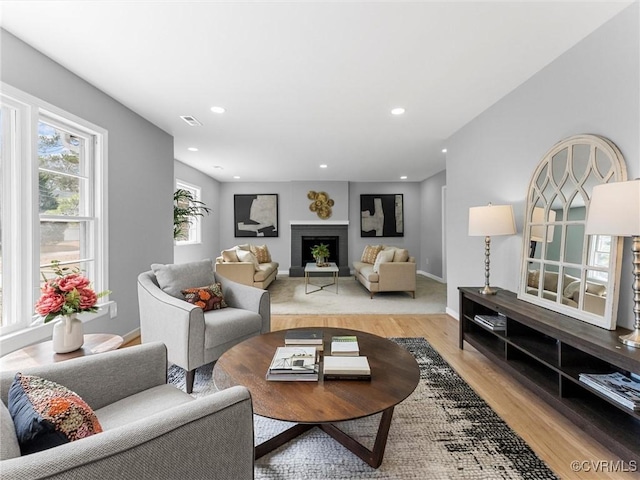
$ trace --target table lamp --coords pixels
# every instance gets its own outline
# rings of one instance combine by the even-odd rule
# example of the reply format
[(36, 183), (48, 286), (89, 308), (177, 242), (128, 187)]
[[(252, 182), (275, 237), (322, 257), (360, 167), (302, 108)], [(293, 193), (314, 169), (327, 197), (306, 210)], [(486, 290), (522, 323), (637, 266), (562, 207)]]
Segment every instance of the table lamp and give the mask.
[(593, 188), (586, 221), (585, 234), (590, 235), (632, 236), (633, 271), (634, 279), (632, 286), (633, 290), (634, 306), (633, 310), (635, 319), (633, 332), (619, 337), (622, 343), (636, 348), (640, 348), (640, 178), (635, 180), (598, 185)]
[(469, 227), (468, 234), (471, 236), (485, 236), (485, 285), (483, 289), (479, 290), (480, 294), (491, 295), (496, 294), (497, 290), (491, 288), (489, 284), (490, 270), (490, 246), (491, 236), (502, 235), (511, 235), (516, 233), (516, 228), (512, 205), (494, 205), (490, 204), (486, 206), (472, 207), (469, 210)]
[(553, 242), (554, 234), (554, 225), (548, 226), (545, 224), (555, 222), (556, 218), (556, 212), (553, 210), (549, 210), (548, 219), (545, 218), (544, 208), (539, 207), (535, 207), (532, 216), (532, 223), (538, 225), (533, 225), (531, 228), (529, 257), (534, 259), (536, 250), (537, 242), (542, 242), (549, 243)]

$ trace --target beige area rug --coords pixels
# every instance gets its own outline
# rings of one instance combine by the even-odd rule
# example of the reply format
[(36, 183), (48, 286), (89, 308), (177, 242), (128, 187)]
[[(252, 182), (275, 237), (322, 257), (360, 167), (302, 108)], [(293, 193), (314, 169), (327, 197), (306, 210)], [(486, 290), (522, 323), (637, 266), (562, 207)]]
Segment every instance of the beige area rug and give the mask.
[[(446, 284), (442, 283), (421, 275), (417, 275), (417, 288), (415, 300), (406, 292), (385, 292), (377, 293), (372, 300), (369, 293), (353, 276), (345, 277), (339, 277), (337, 294), (334, 286), (329, 286), (324, 289), (313, 293), (305, 294), (305, 284), (304, 277), (296, 277), (280, 276), (268, 287), (271, 297), (271, 314), (417, 314), (444, 313), (446, 306)], [(310, 282), (317, 285), (331, 283), (331, 277), (311, 277)], [(310, 285), (308, 291), (318, 288)]]

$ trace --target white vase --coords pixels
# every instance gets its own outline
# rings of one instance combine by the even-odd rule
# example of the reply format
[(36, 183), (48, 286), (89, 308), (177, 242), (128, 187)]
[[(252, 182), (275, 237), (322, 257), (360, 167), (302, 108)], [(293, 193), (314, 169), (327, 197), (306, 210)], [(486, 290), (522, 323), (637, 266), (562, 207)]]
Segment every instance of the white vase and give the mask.
[(77, 318), (76, 314), (73, 314), (64, 316), (54, 325), (52, 341), (53, 341), (53, 350), (57, 353), (66, 353), (74, 351), (82, 347), (84, 340), (83, 328), (82, 321)]

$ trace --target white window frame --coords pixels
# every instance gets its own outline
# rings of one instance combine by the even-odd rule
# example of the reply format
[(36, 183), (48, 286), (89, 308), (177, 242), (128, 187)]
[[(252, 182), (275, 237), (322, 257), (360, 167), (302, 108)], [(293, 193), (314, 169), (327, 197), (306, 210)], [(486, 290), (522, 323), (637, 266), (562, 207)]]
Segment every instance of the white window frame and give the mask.
[[(609, 235), (592, 235), (589, 250), (589, 260), (587, 273), (587, 277), (589, 280), (593, 280), (597, 282), (607, 282), (609, 277), (608, 270), (611, 255), (612, 255), (611, 249), (614, 248), (614, 238), (610, 238), (610, 248), (608, 252), (603, 251), (598, 249), (602, 237), (612, 237)], [(598, 264), (596, 260), (599, 253), (606, 253), (608, 256), (606, 264)], [(597, 268), (590, 268), (595, 267)]]
[[(176, 246), (180, 246), (200, 244), (202, 243), (202, 216), (195, 216), (191, 218), (191, 222), (188, 231), (187, 240), (176, 240), (175, 242)], [(202, 201), (201, 193), (202, 191), (201, 187), (176, 179), (175, 186), (176, 190), (181, 189), (187, 190), (191, 192), (195, 200)]]
[[(31, 326), (37, 317), (34, 313), (34, 306), (40, 294), (39, 287), (40, 272), (39, 259), (39, 224), (38, 151), (38, 123), (40, 119), (60, 122), (93, 138), (94, 162), (92, 174), (93, 186), (93, 234), (92, 247), (94, 251), (95, 265), (91, 281), (96, 292), (108, 290), (108, 247), (107, 184), (108, 134), (105, 129), (0, 81), (0, 104), (15, 111), (15, 128), (13, 132), (11, 150), (7, 157), (3, 151), (2, 180), (3, 261), (4, 265), (3, 286), (3, 322), (20, 319), (0, 326), (0, 348), (10, 350), (12, 344), (26, 344), (44, 339), (51, 335), (53, 321), (45, 325)], [(99, 312), (92, 314), (83, 314), (83, 320), (87, 321), (108, 314), (108, 297), (102, 297)]]

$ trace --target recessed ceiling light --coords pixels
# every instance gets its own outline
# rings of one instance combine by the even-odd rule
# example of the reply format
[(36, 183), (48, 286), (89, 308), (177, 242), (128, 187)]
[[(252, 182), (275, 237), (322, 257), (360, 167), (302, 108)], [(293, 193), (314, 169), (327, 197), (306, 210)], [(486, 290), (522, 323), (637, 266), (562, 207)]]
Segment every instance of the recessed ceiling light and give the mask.
[(322, 164), (318, 167), (325, 169), (329, 167), (328, 166), (327, 164)]
[(212, 108), (211, 106), (211, 111), (214, 113), (220, 114), (225, 113), (225, 108), (218, 106), (213, 106)]
[(447, 153), (447, 149), (445, 147), (443, 150), (442, 148), (442, 153)]
[(240, 179), (241, 177), (236, 175), (232, 177), (235, 179)]
[(194, 147), (188, 147), (188, 150), (194, 152), (198, 151), (198, 148)]
[(405, 180), (408, 178), (406, 177), (408, 176), (404, 175), (400, 177), (401, 180)]
[(391, 113), (394, 115), (401, 115), (405, 113), (405, 109), (401, 107), (399, 107), (391, 110)]

